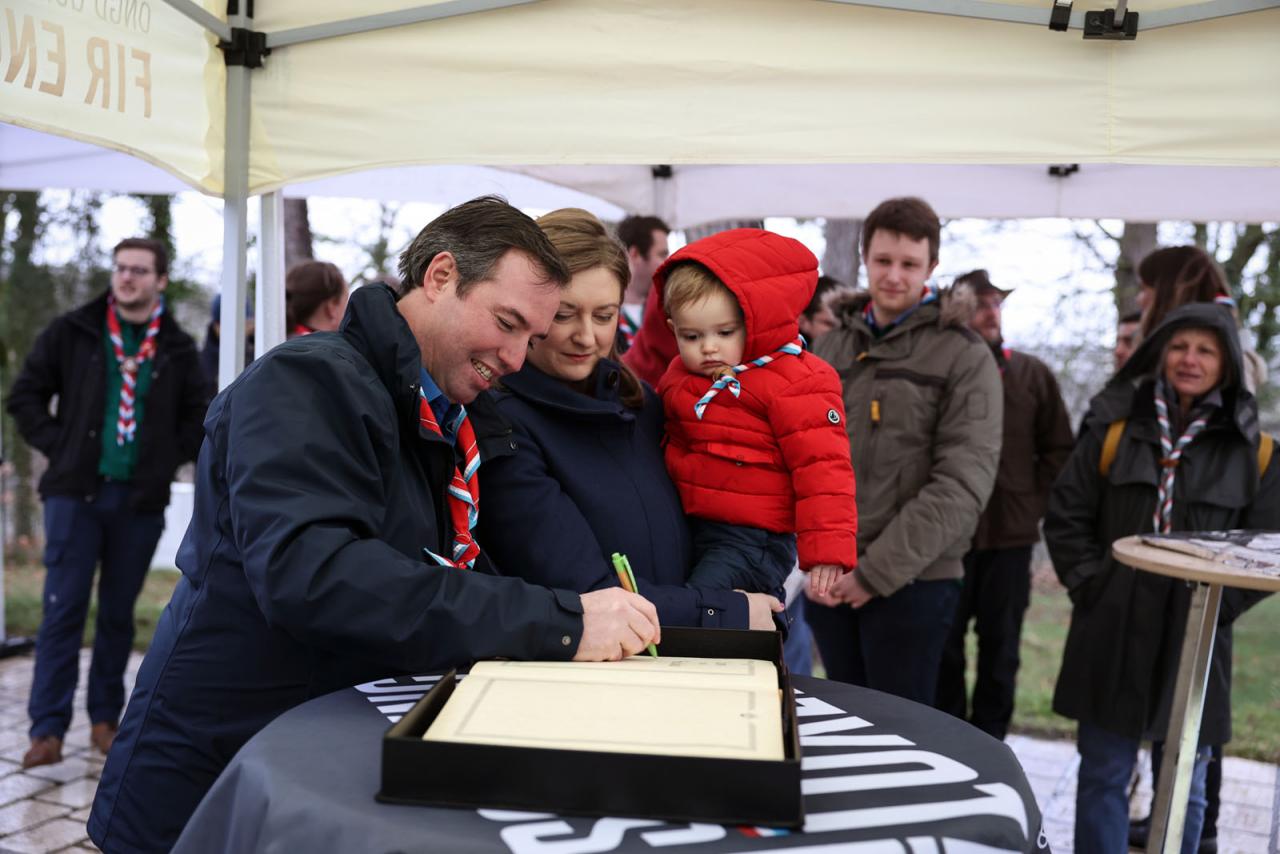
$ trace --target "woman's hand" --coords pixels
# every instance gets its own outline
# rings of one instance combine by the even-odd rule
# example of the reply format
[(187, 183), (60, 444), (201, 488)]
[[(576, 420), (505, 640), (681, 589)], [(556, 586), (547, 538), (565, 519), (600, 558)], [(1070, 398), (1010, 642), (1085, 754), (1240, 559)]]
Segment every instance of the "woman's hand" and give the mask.
[(772, 617), (773, 613), (779, 613), (785, 610), (784, 604), (775, 597), (768, 594), (758, 593), (750, 593), (740, 590), (735, 590), (747, 597), (749, 614), (749, 629), (771, 631), (775, 630), (776, 626)]

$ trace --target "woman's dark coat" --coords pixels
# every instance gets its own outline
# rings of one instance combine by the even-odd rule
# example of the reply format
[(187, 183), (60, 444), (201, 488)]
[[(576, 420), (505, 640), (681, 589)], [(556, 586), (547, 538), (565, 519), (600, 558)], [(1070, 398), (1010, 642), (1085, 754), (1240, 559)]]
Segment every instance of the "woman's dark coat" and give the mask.
[[(1259, 436), (1256, 402), (1240, 385), (1242, 358), (1234, 322), (1225, 308), (1198, 303), (1173, 311), (1092, 403), (1074, 451), (1051, 494), (1043, 531), (1055, 569), (1075, 604), (1052, 708), (1060, 714), (1132, 738), (1164, 736), (1190, 595), (1186, 582), (1126, 567), (1111, 557), (1110, 544), (1123, 536), (1152, 532), (1161, 454), (1153, 394), (1162, 351), (1175, 330), (1191, 327), (1214, 329), (1224, 347), (1224, 368), (1233, 378), (1223, 390), (1223, 403), (1197, 438), (1184, 450), (1175, 481), (1172, 530), (1274, 529), (1280, 527), (1280, 466), (1271, 465), (1260, 483), (1256, 452)], [(1230, 739), (1230, 623), (1261, 596), (1226, 587), (1223, 597), (1201, 731), (1202, 744), (1222, 744)], [(1119, 419), (1128, 419), (1107, 478), (1098, 473), (1101, 449), (1108, 426)]]
[(619, 367), (603, 359), (592, 376), (593, 395), (584, 394), (531, 366), (503, 380), (504, 390), (495, 394), (498, 411), (512, 424), (516, 453), (482, 463), (479, 540), (501, 571), (519, 575), (532, 583), (585, 592), (619, 584), (609, 561), (613, 551), (626, 554), (637, 578), (640, 593), (656, 605), (663, 625), (747, 628), (747, 599), (736, 592), (696, 590), (683, 586), (691, 563), (690, 537), (679, 498), (667, 474), (660, 446), (663, 434), (662, 404), (647, 386), (643, 408), (630, 410), (619, 399)]

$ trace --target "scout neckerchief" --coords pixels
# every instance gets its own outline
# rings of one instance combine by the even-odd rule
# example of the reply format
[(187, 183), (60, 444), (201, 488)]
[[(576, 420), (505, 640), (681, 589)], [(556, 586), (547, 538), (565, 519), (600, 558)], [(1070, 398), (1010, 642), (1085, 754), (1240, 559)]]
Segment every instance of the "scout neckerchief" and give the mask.
[(634, 318), (625, 305), (620, 308), (618, 332), (622, 339), (621, 351), (624, 352), (630, 349), (639, 331), (642, 316), (638, 311)]
[(296, 337), (308, 335), (317, 331), (303, 324), (300, 323), (295, 325), (289, 336), (292, 337)]
[(794, 340), (780, 347), (771, 354), (767, 354), (749, 362), (734, 366), (712, 384), (710, 388), (695, 404), (694, 409), (696, 417), (701, 420), (707, 407), (713, 398), (722, 390), (727, 387), (735, 398), (740, 396), (740, 382), (737, 378), (738, 375), (754, 367), (762, 366), (774, 361), (778, 354), (801, 355), (805, 341), (801, 335)]
[(887, 332), (895, 326), (903, 321), (919, 307), (938, 301), (937, 291), (926, 284), (922, 290), (920, 300), (891, 322), (882, 329), (875, 318), (873, 301), (868, 301), (864, 311), (864, 318), (874, 337), (878, 337)]
[[(461, 407), (454, 434), (463, 453), (463, 466), (460, 471), (456, 465), (447, 492), (447, 497), (454, 536), (451, 559), (424, 548), (424, 552), (440, 564), (461, 569), (472, 569), (480, 550), (471, 533), (478, 518), (479, 484), (477, 474), (481, 461), (474, 431), (464, 408)], [(420, 425), (443, 438), (444, 434), (426, 398), (425, 392), (420, 390)]]
[(109, 296), (107, 310), (107, 329), (122, 382), (117, 417), (116, 442), (119, 447), (135, 441), (137, 426), (135, 415), (137, 378), (140, 367), (153, 357), (156, 349), (156, 340), (164, 308), (163, 298), (159, 297), (151, 314), (143, 340), (135, 354), (128, 356), (124, 353), (120, 322), (115, 310), (115, 298)]
[(1002, 377), (1005, 372), (1007, 365), (1011, 358), (1013, 351), (1009, 348), (999, 343), (990, 345), (993, 355), (995, 358)]
[(1162, 467), (1159, 476), (1156, 508), (1153, 517), (1153, 528), (1156, 533), (1169, 533), (1172, 529), (1172, 508), (1175, 478), (1179, 462), (1184, 450), (1204, 428), (1211, 413), (1211, 409), (1203, 409), (1200, 415), (1189, 424), (1180, 437), (1174, 441), (1166, 394), (1169, 390), (1166, 381), (1162, 378), (1157, 381), (1154, 396), (1157, 420), (1159, 428), (1162, 457), (1160, 461)]

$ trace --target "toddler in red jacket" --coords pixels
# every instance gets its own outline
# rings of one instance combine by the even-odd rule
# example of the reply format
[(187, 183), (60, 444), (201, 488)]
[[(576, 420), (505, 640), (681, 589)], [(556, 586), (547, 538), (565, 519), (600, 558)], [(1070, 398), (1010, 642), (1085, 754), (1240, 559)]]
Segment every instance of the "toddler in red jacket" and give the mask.
[(776, 592), (798, 558), (813, 593), (826, 593), (838, 576), (856, 566), (856, 520), (855, 487), (839, 377), (829, 365), (805, 350), (797, 322), (817, 283), (817, 259), (798, 241), (758, 229), (734, 229), (700, 240), (675, 253), (654, 275), (679, 351), (658, 384), (666, 418), (665, 462), (692, 524), (695, 566), (688, 583), (698, 587)]

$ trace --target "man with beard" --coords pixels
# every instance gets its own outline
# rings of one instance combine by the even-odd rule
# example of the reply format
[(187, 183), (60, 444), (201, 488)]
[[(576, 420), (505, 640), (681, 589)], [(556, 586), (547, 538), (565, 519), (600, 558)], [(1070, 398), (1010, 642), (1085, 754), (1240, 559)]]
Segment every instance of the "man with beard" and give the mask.
[(105, 755), (111, 746), (124, 702), (123, 676), (134, 637), (133, 609), (163, 528), (173, 474), (179, 464), (194, 459), (202, 437), (201, 424), (209, 398), (194, 342), (166, 310), (163, 293), (167, 284), (168, 254), (162, 242), (131, 237), (115, 246), (110, 290), (87, 304), (56, 318), (39, 336), (13, 386), (8, 406), (24, 439), (50, 460), (39, 486), (44, 503), (46, 577), (33, 683), (29, 703), (31, 745), (23, 759), (24, 768), (61, 762), (63, 737), (71, 722), (81, 643), (96, 567), (101, 562), (96, 625), (87, 696), (91, 744)]
[[(964, 556), (964, 584), (942, 661), (936, 700), (937, 707), (969, 722), (998, 739), (1004, 739), (1013, 714), (1021, 629), (1030, 594), (1030, 562), (1051, 487), (1072, 449), (1073, 437), (1066, 408), (1053, 372), (1038, 358), (1006, 347), (1002, 335), (1002, 304), (1011, 291), (995, 287), (986, 270), (976, 270), (956, 278), (953, 288), (970, 290), (977, 306), (968, 326), (989, 345), (1002, 375), (1004, 417), (1002, 443), (996, 485), (978, 523), (970, 551)], [(977, 634), (977, 675), (971, 698), (966, 704), (965, 673), (965, 638), (971, 620)]]

